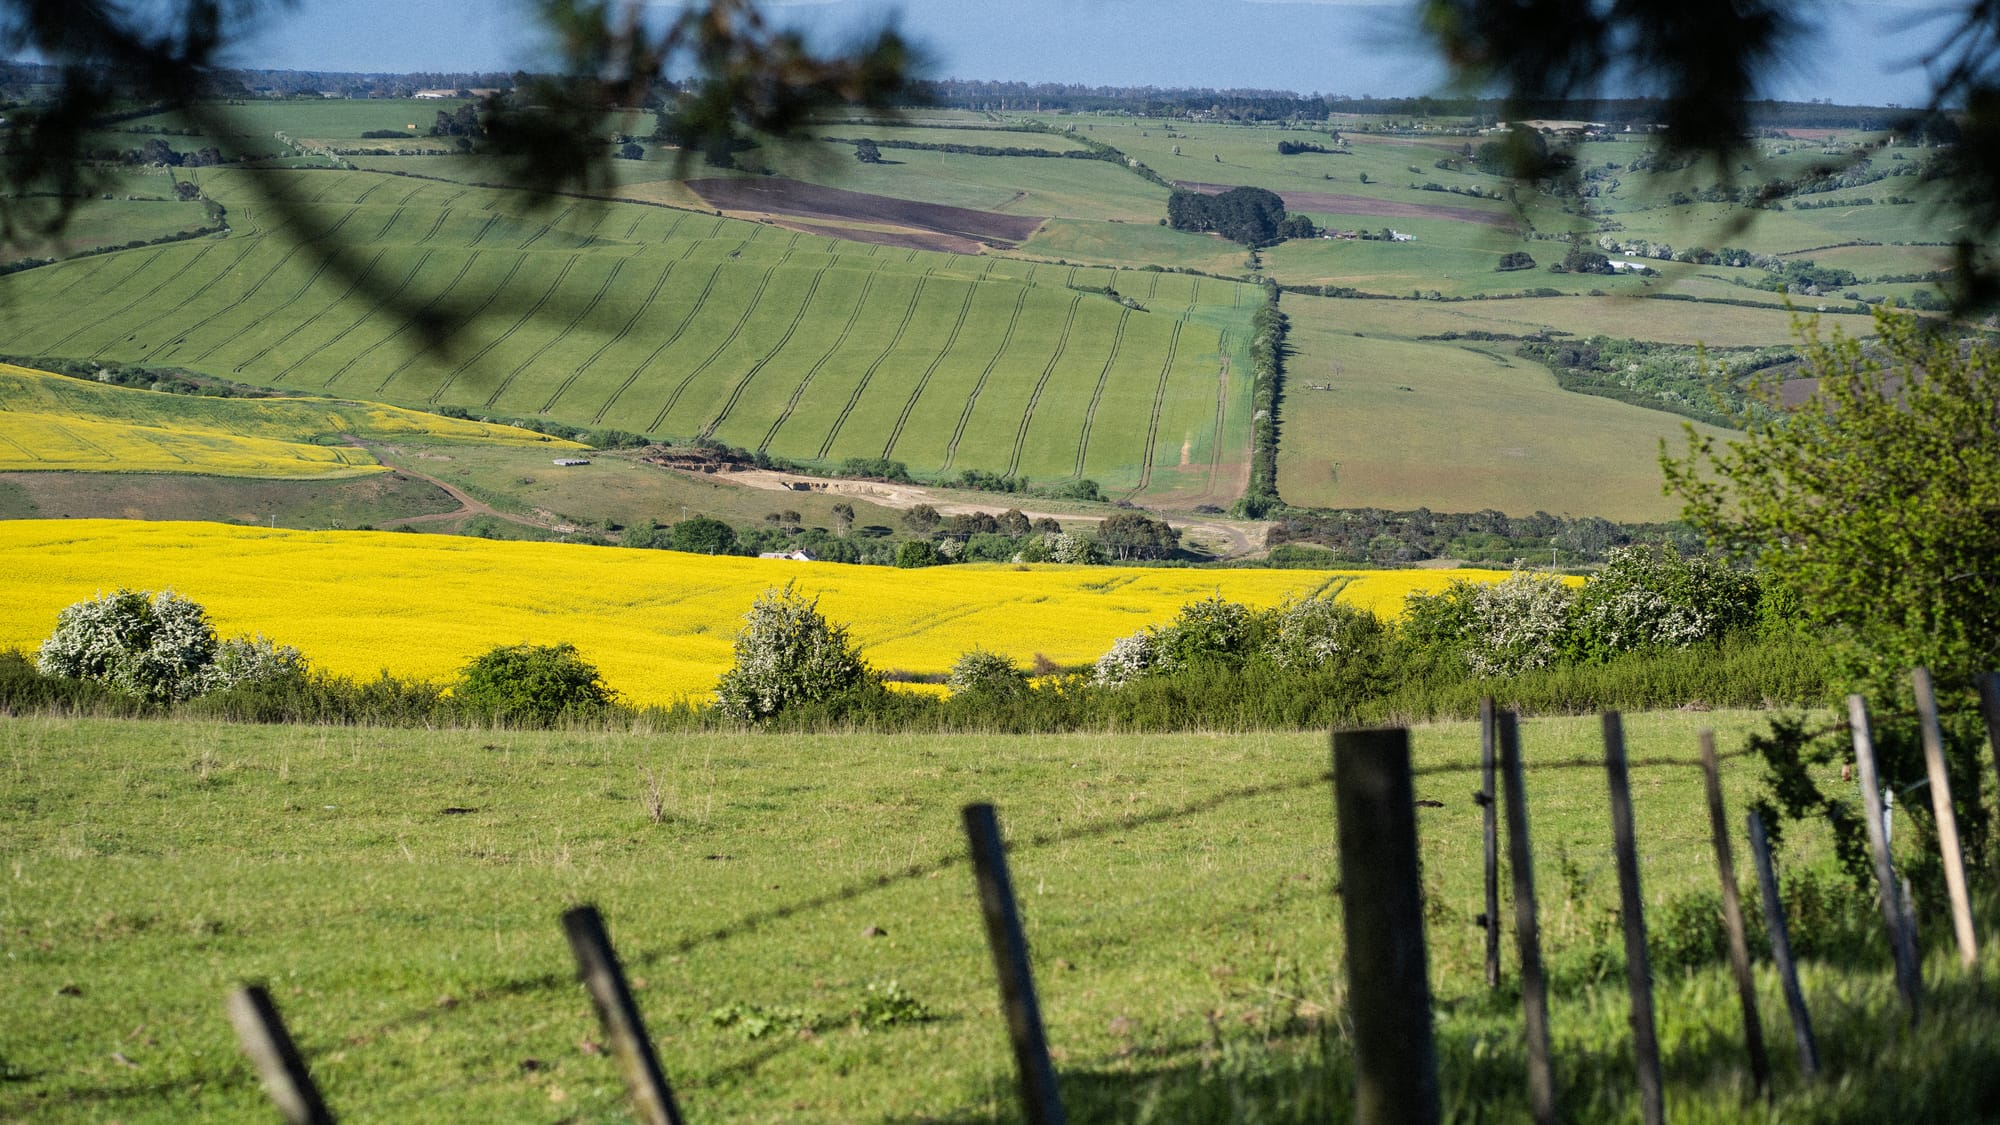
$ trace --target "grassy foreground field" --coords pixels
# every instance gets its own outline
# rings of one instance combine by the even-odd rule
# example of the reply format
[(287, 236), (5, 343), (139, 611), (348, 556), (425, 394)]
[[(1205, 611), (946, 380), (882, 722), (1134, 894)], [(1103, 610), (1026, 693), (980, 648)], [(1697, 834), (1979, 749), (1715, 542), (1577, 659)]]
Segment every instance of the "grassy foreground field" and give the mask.
[(980, 646), (1027, 666), (1039, 653), (1062, 665), (1095, 660), (1119, 637), (1171, 619), (1182, 605), (1212, 594), (1262, 607), (1319, 590), (1338, 590), (1342, 600), (1393, 615), (1411, 590), (1439, 588), (1456, 575), (1497, 581), (1501, 571), (1394, 571), (1204, 570), (981, 564), (911, 570), (569, 545), (362, 532), (297, 532), (216, 524), (78, 520), (0, 521), (0, 647), (34, 648), (53, 629), (60, 608), (117, 587), (175, 590), (207, 607), (224, 635), (257, 631), (297, 647), (324, 670), (365, 678), (385, 669), (398, 676), (449, 679), (470, 659), (496, 644), (572, 642), (631, 703), (662, 703), (709, 692), (732, 660), (731, 640), (757, 595), (792, 582), (832, 620), (849, 624), (867, 659), (878, 668), (942, 674), (964, 652)]
[[(622, 1090), (556, 924), (563, 908), (588, 901), (603, 909), (682, 1105), (693, 1121), (1013, 1121), (1010, 1062), (957, 819), (962, 802), (998, 801), (1065, 1096), (1077, 1121), (1338, 1121), (1346, 1112), (1345, 972), (1324, 736), (795, 737), (287, 728), (0, 719), (1, 847), (11, 867), (0, 884), (0, 1117), (44, 1121), (264, 1121), (272, 1115), (222, 1017), (224, 991), (247, 979), (267, 981), (334, 1109), (352, 1120), (623, 1121)], [(1775, 1107), (1748, 1101), (1732, 988), (1719, 964), (1676, 965), (1655, 936), (1668, 1112), (1675, 1121), (1973, 1121), (1994, 1104), (2000, 1038), (1990, 1006), (1936, 956), (1924, 1025), (1899, 1031), (1886, 953), (1865, 944), (1805, 964), (1829, 1080), (1805, 1087), (1792, 1065), (1775, 978), (1761, 967), (1758, 986), (1780, 1084)], [(1524, 729), (1560, 1091), (1571, 1120), (1622, 1121), (1636, 1117), (1603, 784), (1598, 755), (1594, 722), (1537, 720)], [(1455, 724), (1417, 731), (1417, 796), (1443, 803), (1420, 814), (1444, 1095), (1453, 1121), (1525, 1118), (1518, 1000), (1486, 994), (1479, 971), (1476, 729)], [(1675, 933), (1671, 906), (1715, 883), (1691, 751), (1696, 727), (1714, 724), (1729, 749), (1755, 715), (1629, 716), (1643, 876), (1656, 935)], [(1780, 862), (1790, 876), (1826, 860), (1825, 843), (1796, 832)], [(1732, 810), (1740, 815), (1754, 771), (1738, 760), (1725, 773)], [(881, 1001), (892, 983), (932, 1018)]]

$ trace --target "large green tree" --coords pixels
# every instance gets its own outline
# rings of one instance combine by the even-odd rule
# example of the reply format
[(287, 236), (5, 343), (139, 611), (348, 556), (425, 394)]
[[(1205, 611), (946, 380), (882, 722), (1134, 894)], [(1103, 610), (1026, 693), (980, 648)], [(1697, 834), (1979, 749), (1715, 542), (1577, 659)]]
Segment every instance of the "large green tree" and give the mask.
[(1662, 457), (1668, 488), (1685, 502), (1686, 517), (1713, 540), (1755, 560), (1775, 584), (1792, 596), (1805, 619), (1847, 657), (1857, 685), (1895, 683), (1910, 667), (1929, 666), (1942, 682), (1966, 685), (2000, 658), (2000, 348), (1913, 317), (1879, 314), (1876, 342), (1806, 334), (1800, 374), (1817, 380), (1813, 396), (1795, 409), (1752, 415), (1742, 436), (1725, 442), (1690, 431), (1684, 455)]

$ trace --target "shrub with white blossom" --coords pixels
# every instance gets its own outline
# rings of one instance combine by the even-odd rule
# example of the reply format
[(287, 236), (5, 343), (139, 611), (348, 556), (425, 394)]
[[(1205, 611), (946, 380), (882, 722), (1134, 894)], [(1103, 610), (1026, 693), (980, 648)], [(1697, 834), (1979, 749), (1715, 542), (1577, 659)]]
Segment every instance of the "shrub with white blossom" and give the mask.
[(1354, 654), (1377, 643), (1385, 631), (1379, 617), (1364, 609), (1340, 603), (1330, 596), (1314, 596), (1285, 602), (1271, 612), (1262, 654), (1275, 666), (1290, 670), (1311, 670), (1326, 667), (1344, 656)]
[(982, 695), (992, 698), (1004, 698), (1020, 694), (1029, 688), (1027, 675), (1004, 655), (976, 648), (960, 655), (951, 668), (946, 684), (952, 695)]
[(718, 708), (725, 716), (744, 721), (763, 720), (799, 704), (830, 702), (846, 693), (878, 684), (878, 679), (849, 638), (845, 626), (830, 624), (817, 609), (818, 598), (807, 599), (790, 585), (768, 590), (756, 599), (733, 643), (735, 665), (722, 675), (716, 690)]
[(154, 702), (168, 702), (190, 698), (208, 689), (208, 672), (217, 652), (217, 636), (202, 606), (171, 591), (153, 592), (123, 589), (72, 605), (59, 612), (56, 629), (37, 650), (37, 666), (43, 674), (99, 681), (121, 693)]
[(1109, 650), (1097, 660), (1091, 681), (1098, 686), (1115, 687), (1154, 671), (1154, 634), (1146, 629), (1116, 640)]

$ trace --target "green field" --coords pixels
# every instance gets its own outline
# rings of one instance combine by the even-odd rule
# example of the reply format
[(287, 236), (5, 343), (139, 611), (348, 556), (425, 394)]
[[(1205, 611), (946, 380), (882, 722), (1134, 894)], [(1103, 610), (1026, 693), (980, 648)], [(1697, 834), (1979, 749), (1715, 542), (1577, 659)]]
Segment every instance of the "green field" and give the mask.
[[(644, 159), (609, 161), (606, 202), (568, 198), (531, 210), (491, 163), (452, 155), (351, 156), (351, 169), (284, 172), (276, 184), (310, 216), (284, 218), (233, 168), (180, 169), (229, 210), (230, 236), (123, 251), (0, 279), (15, 352), (176, 365), (253, 384), (421, 407), (443, 406), (681, 438), (700, 436), (809, 463), (887, 456), (933, 476), (974, 468), (1050, 481), (1079, 476), (1163, 508), (1229, 503), (1248, 480), (1247, 320), (1257, 294), (1234, 278), (1364, 292), (1395, 300), (1331, 301), (1287, 294), (1297, 376), (1322, 382), (1337, 366), (1354, 393), (1291, 390), (1282, 409), (1281, 489), (1288, 501), (1661, 517), (1672, 508), (1653, 492), (1653, 450), (1677, 417), (1560, 391), (1501, 346), (1471, 350), (1422, 338), (1447, 333), (1564, 333), (1723, 347), (1787, 343), (1800, 312), (1859, 336), (1873, 331), (1856, 299), (1908, 301), (1931, 283), (1897, 280), (1946, 266), (1932, 189), (1912, 174), (1797, 197), (1763, 212), (1674, 196), (1798, 175), (1876, 138), (1759, 139), (1741, 168), (1644, 172), (1645, 138), (1618, 134), (1577, 146), (1581, 198), (1522, 190), (1463, 161), (1485, 138), (1460, 121), (1342, 120), (1285, 126), (1059, 114), (1011, 116), (918, 110), (899, 123), (828, 117), (811, 135), (1065, 151), (1106, 143), (1175, 182), (1254, 185), (1294, 194), (1296, 208), (1334, 231), (1400, 230), (1413, 241), (1312, 239), (1261, 250), (1160, 226), (1168, 190), (1114, 161), (883, 149), (885, 164), (857, 164), (850, 144), (816, 139), (745, 149), (735, 170), (684, 165), (680, 151), (650, 142), (650, 114), (605, 121), (642, 139)], [(229, 106), (232, 125), (209, 138), (164, 115), (119, 124), (106, 143), (219, 144), (230, 154), (290, 154), (278, 133), (311, 146), (365, 146), (371, 128), (421, 135), (455, 100), (300, 100)], [(1645, 259), (1658, 276), (1553, 273), (1571, 231), (1616, 242), (1747, 249), (1855, 272), (1855, 283), (1792, 298), (1765, 288), (1765, 270)], [(678, 175), (762, 180), (766, 174), (874, 197), (868, 214), (744, 210), (751, 223), (721, 219)], [(87, 247), (170, 233), (194, 207), (140, 199), (85, 210), (75, 238)], [(1022, 241), (930, 227), (904, 204), (934, 204), (1046, 220)], [(464, 317), (471, 326), (449, 342), (424, 339), (411, 310)], [(336, 238), (358, 251), (358, 278), (326, 269), (311, 247)], [(1928, 154), (1902, 145), (1874, 153), (1871, 167), (1900, 174)], [(1524, 249), (1538, 266), (1499, 273), (1500, 255)], [(1279, 141), (1325, 144), (1337, 152), (1279, 155)], [(164, 190), (164, 176), (132, 174), (133, 195)], [(910, 245), (977, 247), (980, 255), (932, 253)]]
[[(1248, 383), (1223, 374), (1245, 345), (1248, 304), (1231, 284), (1206, 279), (1012, 263), (826, 240), (777, 228), (658, 208), (573, 201), (536, 214), (519, 210), (516, 193), (360, 172), (295, 172), (286, 185), (313, 217), (304, 232), (285, 227), (228, 172), (208, 171), (207, 191), (231, 199), (236, 235), (33, 271), (0, 282), (0, 295), (19, 309), (11, 346), (39, 354), (178, 365), (248, 383), (419, 406), (451, 405), (659, 435), (702, 436), (809, 462), (889, 456), (925, 473), (974, 468), (1046, 479), (1086, 475), (1117, 491), (1185, 489), (1246, 456)], [(361, 255), (364, 284), (334, 275), (306, 249), (310, 239), (338, 236)], [(470, 327), (445, 345), (420, 337), (408, 306), (462, 316)], [(1145, 304), (1141, 312), (1082, 289), (1109, 285)]]
[[(1346, 982), (1323, 735), (791, 736), (375, 730), (0, 719), (8, 877), (0, 887), (7, 1006), (0, 1007), (0, 1117), (45, 1121), (263, 1121), (272, 1114), (223, 1018), (223, 994), (243, 981), (266, 981), (334, 1110), (352, 1120), (623, 1120), (621, 1084), (562, 941), (558, 913), (583, 901), (602, 908), (683, 1109), (695, 1121), (1015, 1121), (1007, 1046), (957, 818), (962, 802), (997, 801), (1065, 1097), (1076, 1121), (1325, 1121), (1347, 1106)], [(1717, 959), (1670, 952), (1703, 931), (1683, 905), (1715, 887), (1692, 735), (1713, 724), (1730, 750), (1755, 715), (1632, 715), (1628, 724), (1670, 1115), (1682, 1121), (1974, 1120), (1995, 1093), (1993, 1012), (1937, 948), (1922, 1027), (1901, 1031), (1881, 943), (1841, 944), (1824, 918), (1801, 929), (1830, 952), (1804, 964), (1830, 1081), (1807, 1087), (1792, 1063), (1775, 976), (1759, 968), (1760, 999), (1779, 1084), (1775, 1105), (1749, 1101), (1733, 989)], [(1573, 1120), (1618, 1122), (1635, 1117), (1604, 786), (1594, 720), (1533, 720), (1523, 728), (1561, 1098)], [(1481, 978), (1476, 729), (1462, 723), (1417, 731), (1418, 796), (1443, 802), (1419, 819), (1445, 1102), (1452, 1119), (1514, 1120), (1526, 1114), (1518, 1000), (1486, 994)], [(1795, 829), (1779, 861), (1789, 880), (1829, 862), (1825, 841)], [(855, 1015), (892, 983), (933, 1018), (867, 1022)], [(1725, 778), (1733, 814), (1743, 810), (1756, 770), (1732, 761)]]
[[(1294, 319), (1279, 465), (1279, 492), (1295, 505), (1460, 511), (1490, 507), (1521, 516), (1539, 510), (1574, 516), (1593, 514), (1623, 520), (1664, 520), (1677, 514), (1677, 502), (1663, 495), (1656, 456), (1662, 439), (1680, 448), (1682, 419), (1662, 412), (1561, 390), (1544, 366), (1513, 356), (1510, 344), (1467, 341), (1425, 341), (1364, 320), (1367, 313), (1392, 302), (1286, 298)], [(1445, 307), (1485, 309), (1496, 301)], [(1720, 436), (1723, 432), (1702, 425), (1699, 432)], [(1379, 439), (1390, 432), (1399, 436), (1392, 444)]]

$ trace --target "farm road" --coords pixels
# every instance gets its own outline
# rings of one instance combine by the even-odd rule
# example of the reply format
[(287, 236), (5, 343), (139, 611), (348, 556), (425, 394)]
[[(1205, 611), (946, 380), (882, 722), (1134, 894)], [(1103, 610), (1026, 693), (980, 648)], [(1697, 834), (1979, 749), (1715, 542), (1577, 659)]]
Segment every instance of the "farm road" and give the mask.
[[(706, 481), (726, 482), (769, 491), (793, 492), (793, 482), (810, 484), (812, 491), (857, 497), (884, 507), (904, 510), (928, 503), (943, 515), (982, 513), (998, 515), (1018, 505), (941, 499), (929, 488), (888, 482), (811, 478), (768, 470), (746, 469), (701, 478)], [(1171, 521), (1184, 535), (1218, 548), (1220, 557), (1231, 558), (1241, 557), (1262, 549), (1262, 524), (1252, 521), (1229, 521), (1208, 519), (1186, 520), (1176, 518)], [(1101, 522), (1106, 516), (1021, 509), (1030, 519), (1049, 518), (1065, 522)]]
[(430, 523), (439, 523), (482, 515), (544, 530), (560, 530), (555, 523), (502, 512), (468, 494), (448, 482), (392, 461), (390, 447), (368, 443), (352, 435), (342, 434), (349, 444), (366, 450), (391, 471), (426, 482), (441, 490), (461, 506), (456, 510), (380, 521), (376, 526), (383, 528)]

